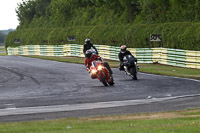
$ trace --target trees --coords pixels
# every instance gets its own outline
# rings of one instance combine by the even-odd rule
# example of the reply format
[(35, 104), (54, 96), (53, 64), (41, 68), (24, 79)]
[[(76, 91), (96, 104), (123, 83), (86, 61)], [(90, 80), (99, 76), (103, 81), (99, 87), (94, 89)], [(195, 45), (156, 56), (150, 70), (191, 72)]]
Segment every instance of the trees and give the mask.
[(143, 23), (160, 23), (171, 22), (200, 21), (200, 0), (138, 0), (28, 0), (18, 4), (18, 8), (16, 10), (18, 18), (20, 22), (20, 27), (23, 28), (46, 27), (57, 27), (78, 26), (101, 25), (101, 24), (110, 25), (126, 24)]
[(39, 17), (49, 15), (48, 13), (49, 13), (47, 6), (48, 8), (48, 6), (51, 2), (51, 0), (30, 0), (26, 1), (22, 0), (22, 2), (17, 4), (19, 5), (18, 6), (16, 10), (17, 16), (20, 23), (20, 26), (28, 27), (29, 23), (30, 25), (31, 23), (34, 18), (34, 17), (39, 18)]
[(119, 2), (122, 8), (121, 8), (123, 12), (122, 13), (120, 18), (122, 22), (123, 24), (123, 22), (127, 23), (131, 23), (132, 22), (136, 19), (137, 15), (139, 15), (141, 12), (141, 6), (138, 0), (119, 0)]
[[(51, 44), (56, 43), (58, 44), (66, 42), (66, 36), (71, 35), (76, 35), (78, 43), (82, 41), (80, 40), (89, 36), (96, 40), (97, 43), (103, 44), (108, 43), (112, 45), (118, 45), (121, 43), (126, 43), (130, 45), (137, 44), (134, 46), (150, 46), (148, 39), (150, 33), (164, 33), (165, 38), (163, 42), (167, 47), (182, 48), (188, 49), (190, 43), (198, 49), (197, 45), (199, 42), (199, 29), (200, 25), (192, 23), (200, 21), (200, 0), (28, 0), (18, 4), (18, 8), (16, 10), (18, 18), (21, 21), (17, 31), (10, 34), (10, 38), (14, 37), (15, 35), (28, 44), (30, 43), (41, 44), (46, 41)], [(15, 46), (19, 44), (13, 44), (13, 40), (6, 39), (7, 44)], [(195, 38), (192, 42), (189, 38)], [(186, 46), (179, 46), (180, 43)], [(183, 23), (175, 23), (177, 22), (185, 22)]]
[(0, 44), (3, 43), (4, 43), (5, 38), (5, 34), (1, 31), (0, 32)]
[(171, 6), (169, 11), (168, 12), (168, 21), (171, 22), (171, 21), (174, 22), (179, 22), (190, 21), (194, 21), (195, 19), (195, 14), (196, 16), (195, 9), (196, 11), (195, 6), (195, 2), (196, 4), (195, 0), (186, 0), (188, 1), (182, 0), (169, 0), (170, 2), (170, 6)]

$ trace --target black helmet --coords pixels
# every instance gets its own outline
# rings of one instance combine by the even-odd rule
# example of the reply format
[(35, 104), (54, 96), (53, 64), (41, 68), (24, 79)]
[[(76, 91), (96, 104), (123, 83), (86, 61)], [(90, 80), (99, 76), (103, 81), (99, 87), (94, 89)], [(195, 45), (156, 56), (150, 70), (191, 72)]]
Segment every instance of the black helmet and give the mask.
[(121, 48), (121, 53), (125, 53), (126, 51), (126, 47), (127, 49), (126, 45), (122, 45)]
[(90, 39), (88, 38), (86, 38), (85, 41), (85, 43), (90, 43)]
[(90, 49), (88, 50), (87, 50), (85, 55), (86, 55), (87, 58), (90, 58), (92, 54), (92, 50)]

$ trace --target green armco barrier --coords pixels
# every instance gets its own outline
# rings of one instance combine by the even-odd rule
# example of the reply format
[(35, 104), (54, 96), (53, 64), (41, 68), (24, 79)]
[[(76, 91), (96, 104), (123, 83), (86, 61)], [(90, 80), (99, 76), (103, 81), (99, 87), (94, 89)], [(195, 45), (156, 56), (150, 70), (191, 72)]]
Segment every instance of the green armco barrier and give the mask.
[[(177, 49), (163, 48), (128, 48), (134, 56), (138, 59), (138, 63), (157, 63), (175, 66), (183, 67), (200, 69), (200, 51), (193, 51)], [(29, 45), (19, 46), (14, 48), (10, 47), (7, 48), (8, 55), (30, 55), (51, 56), (69, 56), (84, 57), (83, 50), (83, 45), (75, 44), (67, 44), (63, 45)], [(103, 45), (95, 45), (95, 46), (98, 50), (100, 56), (106, 59), (118, 61), (118, 54), (120, 51), (120, 47), (111, 46)]]
[(23, 47), (25, 46), (19, 46), (18, 49), (19, 55), (24, 55), (24, 51)]
[(168, 47), (167, 51), (168, 50), (167, 54), (168, 58), (168, 65), (171, 65), (184, 67), (186, 66), (185, 62), (186, 64), (186, 51), (185, 50), (173, 49), (169, 49)]
[(54, 56), (63, 56), (63, 45), (58, 45), (53, 47), (54, 52)]
[(34, 55), (35, 47), (32, 45), (28, 45), (28, 50), (27, 50), (29, 55)]
[(150, 48), (136, 48), (136, 56), (138, 59), (138, 63), (153, 63), (152, 58), (152, 49)]
[(39, 51), (40, 54), (38, 55), (47, 56), (47, 45), (40, 45), (40, 50), (39, 48), (40, 52)]
[(8, 55), (15, 55), (14, 50), (14, 48), (8, 47), (7, 50), (9, 52)]

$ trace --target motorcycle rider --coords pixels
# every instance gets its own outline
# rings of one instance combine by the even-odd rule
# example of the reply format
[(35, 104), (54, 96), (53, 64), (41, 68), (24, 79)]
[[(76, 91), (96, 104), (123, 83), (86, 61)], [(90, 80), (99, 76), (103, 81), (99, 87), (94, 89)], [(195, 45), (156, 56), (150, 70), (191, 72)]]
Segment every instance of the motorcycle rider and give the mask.
[(137, 62), (137, 59), (130, 53), (132, 52), (128, 51), (126, 45), (122, 45), (121, 48), (120, 52), (119, 52), (118, 56), (120, 63), (119, 69), (120, 71), (124, 70), (124, 66), (123, 61), (124, 56), (129, 55), (133, 56), (133, 59), (134, 57), (136, 62)]
[(86, 38), (85, 41), (85, 43), (83, 47), (83, 52), (86, 57), (86, 51), (92, 48), (95, 50), (97, 55), (98, 55), (98, 52), (95, 46), (91, 43), (89, 38)]
[[(113, 74), (113, 73), (108, 63), (103, 61), (105, 60), (104, 59), (96, 54), (93, 54), (92, 50), (90, 48), (88, 51), (87, 49), (85, 56), (86, 54), (85, 62), (85, 66), (87, 71), (90, 73), (90, 66), (92, 65), (92, 61), (98, 60), (102, 61), (104, 67), (106, 67), (111, 75)], [(91, 75), (91, 78), (93, 79), (97, 78), (93, 76), (95, 75)]]

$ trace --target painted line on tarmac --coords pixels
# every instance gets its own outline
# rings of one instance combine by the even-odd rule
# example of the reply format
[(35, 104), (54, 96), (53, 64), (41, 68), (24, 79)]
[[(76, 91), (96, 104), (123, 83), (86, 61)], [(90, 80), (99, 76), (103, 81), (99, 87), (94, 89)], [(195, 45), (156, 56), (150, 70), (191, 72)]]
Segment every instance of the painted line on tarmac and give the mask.
[(0, 109), (0, 116), (18, 115), (33, 114), (44, 113), (61, 112), (74, 111), (83, 110), (87, 110), (107, 108), (117, 107), (130, 106), (136, 105), (149, 104), (155, 102), (160, 102), (164, 101), (169, 100), (180, 98), (189, 97), (200, 96), (200, 94), (195, 94), (197, 95), (188, 95), (173, 97), (157, 98), (147, 99), (135, 100), (117, 101), (102, 102), (92, 103), (75, 104), (69, 105), (71, 104), (66, 105), (62, 105), (46, 106), (30, 107), (16, 108), (12, 108)]
[(167, 77), (179, 79), (189, 80), (197, 82), (200, 82), (200, 80), (188, 78), (177, 77), (171, 76), (161, 75), (151, 74), (139, 72), (140, 74), (147, 75), (156, 76)]

